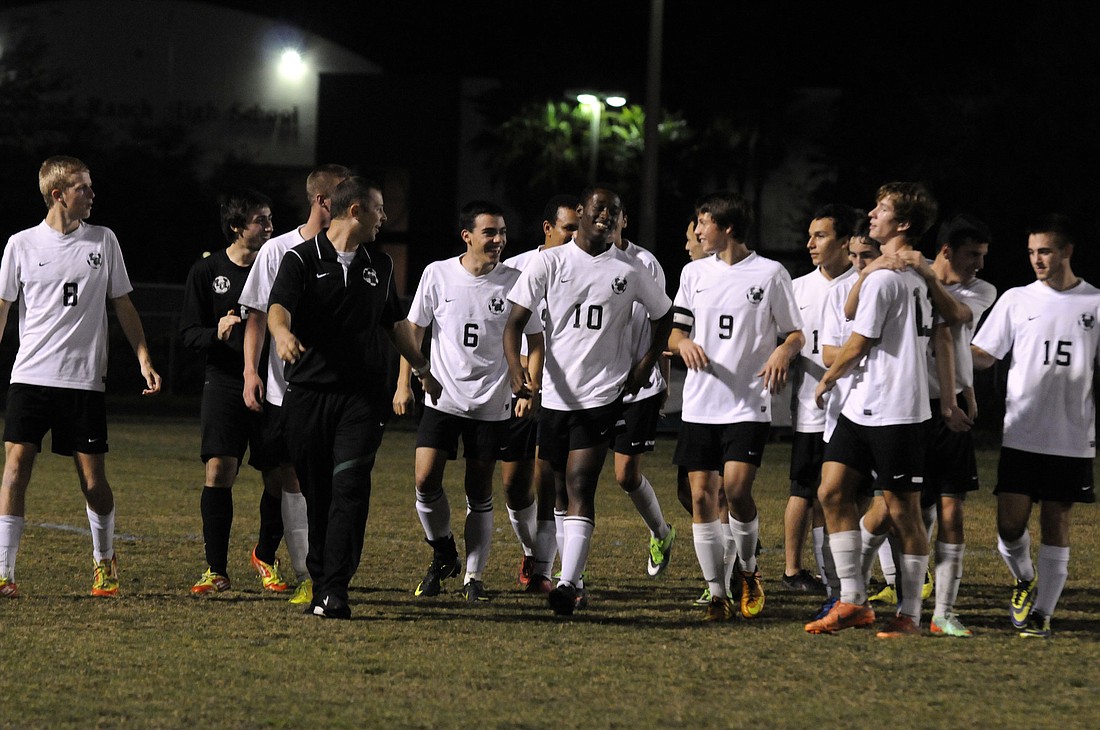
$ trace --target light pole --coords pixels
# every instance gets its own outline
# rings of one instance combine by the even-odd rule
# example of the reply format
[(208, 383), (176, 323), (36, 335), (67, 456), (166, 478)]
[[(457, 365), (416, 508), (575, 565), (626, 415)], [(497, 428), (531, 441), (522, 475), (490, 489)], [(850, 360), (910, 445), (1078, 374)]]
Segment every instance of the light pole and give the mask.
[(605, 104), (612, 107), (617, 108), (624, 106), (627, 100), (623, 94), (616, 92), (605, 92), (584, 91), (575, 94), (576, 101), (589, 110), (590, 118), (589, 171), (588, 180), (590, 185), (595, 183), (597, 174), (599, 150), (599, 141), (603, 108)]

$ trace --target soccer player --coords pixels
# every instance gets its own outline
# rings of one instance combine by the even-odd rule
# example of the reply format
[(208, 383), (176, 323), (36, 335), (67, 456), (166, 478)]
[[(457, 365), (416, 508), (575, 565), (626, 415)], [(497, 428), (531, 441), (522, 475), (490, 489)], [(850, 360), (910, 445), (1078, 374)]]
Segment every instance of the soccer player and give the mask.
[(805, 342), (790, 277), (781, 264), (750, 251), (745, 242), (753, 221), (751, 205), (738, 193), (723, 191), (703, 196), (696, 204), (696, 233), (705, 251), (716, 255), (687, 264), (681, 273), (668, 349), (680, 355), (688, 369), (684, 389), (683, 419), (674, 462), (688, 469), (693, 499), (693, 534), (696, 553), (711, 595), (705, 620), (724, 621), (732, 618), (733, 609), (727, 590), (725, 543), (718, 512), (718, 494), (710, 472), (720, 471), (730, 511), (729, 522), (743, 579), (739, 611), (744, 618), (756, 618), (766, 602), (755, 553), (759, 537), (759, 515), (751, 491), (771, 425), (771, 395), (784, 387), (791, 363)]
[[(623, 395), (623, 428), (617, 432), (612, 442), (616, 481), (629, 497), (650, 531), (647, 565), (647, 575), (657, 578), (667, 567), (677, 532), (665, 519), (654, 488), (642, 471), (642, 454), (653, 450), (662, 407), (667, 399), (668, 358), (662, 354), (649, 376), (649, 381), (636, 393)], [(626, 210), (619, 210), (614, 238), (616, 247), (637, 260), (649, 271), (661, 289), (666, 289), (663, 269), (653, 254), (625, 238), (623, 231), (627, 225)], [(631, 317), (631, 341), (636, 343), (635, 358), (642, 359), (652, 340), (652, 325), (643, 306), (635, 303)]]
[[(564, 520), (561, 582), (547, 595), (552, 610), (559, 615), (571, 615), (576, 607), (577, 587), (586, 563), (594, 527), (594, 496), (602, 466), (622, 410), (621, 395), (636, 392), (646, 383), (667, 338), (671, 317), (671, 301), (640, 262), (623, 254), (613, 243), (616, 219), (622, 207), (618, 194), (604, 187), (593, 187), (581, 196), (579, 227), (572, 242), (544, 252), (532, 260), (508, 296), (514, 305), (505, 330), (504, 345), (514, 394), (525, 397), (530, 394), (531, 377), (520, 362), (520, 337), (529, 318), (546, 301), (548, 345), (544, 369), (538, 443), (539, 458), (549, 462), (558, 479), (564, 479), (568, 493), (568, 514)], [(629, 326), (633, 303), (640, 302), (656, 325), (650, 347), (638, 361)]]
[[(1023, 637), (1050, 638), (1051, 619), (1067, 579), (1070, 554), (1070, 513), (1074, 503), (1094, 503), (1093, 460), (1095, 453), (1095, 378), (1100, 349), (1100, 291), (1073, 272), (1072, 259), (1077, 236), (1072, 222), (1063, 215), (1051, 215), (1028, 227), (1027, 253), (1037, 280), (1030, 285), (1009, 289), (994, 306), (973, 341), (974, 364), (986, 369), (1010, 353), (1003, 434), (996, 485), (998, 549), (1016, 581), (1010, 604), (1010, 618)], [(1035, 502), (1039, 502), (1041, 541), (1036, 562), (1032, 560), (1029, 520)]]
[(330, 227), (290, 250), (284, 257), (270, 295), (267, 324), (280, 358), (287, 363), (285, 403), (287, 441), (307, 505), (309, 520), (308, 570), (313, 582), (313, 599), (306, 612), (325, 618), (349, 619), (348, 586), (359, 564), (369, 508), (371, 473), (392, 399), (386, 389), (386, 361), (379, 347), (378, 329), (384, 331), (402, 356), (408, 359), (425, 392), (437, 399), (441, 389), (415, 344), (411, 330), (400, 311), (390, 257), (372, 244), (386, 218), (381, 186), (356, 175), (341, 181), (332, 194)]
[[(873, 469), (880, 477), (890, 520), (900, 539), (902, 592), (897, 615), (877, 635), (884, 638), (919, 634), (920, 588), (928, 563), (928, 541), (920, 507), (926, 439), (924, 422), (929, 419), (927, 373), (924, 360), (932, 325), (932, 308), (925, 279), (914, 267), (897, 270), (877, 269), (863, 279), (851, 335), (819, 382), (815, 394), (820, 406), (824, 404), (823, 396), (860, 361), (867, 358), (859, 377), (852, 385), (825, 451), (819, 495), (825, 514), (832, 553), (841, 588), (840, 598), (827, 615), (806, 625), (809, 633), (831, 633), (844, 628), (870, 626), (874, 621), (874, 611), (867, 604), (866, 587), (861, 570), (861, 544), (858, 490)], [(908, 249), (935, 221), (937, 206), (929, 192), (919, 183), (890, 183), (880, 188), (875, 209), (870, 212), (870, 235), (881, 242), (884, 256)]]
[[(506, 297), (521, 272), (499, 264), (508, 239), (503, 209), (488, 201), (471, 201), (459, 213), (460, 235), (467, 248), (462, 255), (427, 265), (413, 299), (408, 318), (418, 349), (427, 327), (431, 327), (431, 357), (444, 392), (435, 403), (426, 403), (418, 428), (415, 458), (416, 510), (434, 556), (424, 577), (415, 590), (415, 596), (436, 596), (442, 591), (441, 582), (458, 574), (460, 566), (451, 524), (451, 509), (442, 483), (447, 460), (457, 459), (458, 439), (462, 438), (465, 461), (466, 516), (464, 534), (466, 565), (462, 595), (468, 603), (477, 604), (491, 600), (483, 581), (493, 534), (492, 482), (497, 458), (508, 445), (509, 419), (513, 412), (508, 368), (500, 344), (511, 307)], [(413, 403), (410, 365), (402, 359), (393, 408), (401, 416)], [(541, 320), (532, 317), (524, 330), (531, 350), (541, 348)], [(529, 417), (530, 397), (518, 399), (513, 411), (516, 418)]]
[(266, 466), (265, 481), (278, 481), (282, 492), (281, 509), (287, 551), (298, 583), (289, 602), (294, 605), (309, 605), (312, 600), (312, 585), (307, 566), (308, 540), (308, 520), (306, 504), (291, 462), (285, 435), (285, 414), (281, 408), (286, 387), (284, 365), (275, 347), (269, 344), (266, 366), (266, 388), (261, 361), (267, 335), (267, 304), (280, 262), (288, 250), (313, 237), (329, 226), (331, 197), (336, 186), (351, 174), (347, 167), (327, 163), (312, 170), (305, 181), (310, 213), (305, 223), (268, 241), (258, 253), (239, 297), (241, 305), (247, 307), (250, 315), (244, 323), (244, 401), (250, 410), (262, 413), (262, 441), (260, 451), (262, 462)]
[(284, 534), (280, 508), (281, 484), (277, 479), (269, 480), (258, 453), (261, 436), (261, 416), (249, 410), (242, 400), (244, 322), (250, 311), (238, 305), (239, 295), (259, 250), (272, 235), (271, 200), (266, 196), (250, 189), (223, 196), (220, 203), (221, 225), (229, 246), (201, 258), (191, 269), (186, 282), (179, 334), (185, 346), (205, 353), (206, 363), (201, 410), (201, 454), (205, 467), (205, 479), (200, 501), (207, 569), (190, 590), (196, 596), (229, 590), (228, 553), (234, 509), (232, 490), (246, 447), (250, 452), (250, 463), (264, 475), (264, 487), (260, 501), (259, 539), (251, 554), (251, 563), (259, 572), (264, 590), (281, 592), (287, 589), (274, 554)]
[[(550, 579), (555, 552), (559, 553), (564, 534), (561, 523), (566, 514), (567, 500), (564, 483), (558, 484), (548, 464), (536, 458), (537, 418), (511, 418), (508, 448), (501, 455), (501, 471), (509, 518), (524, 553), (518, 574), (518, 584), (530, 593), (548, 593), (554, 586)], [(534, 257), (545, 251), (569, 242), (578, 228), (579, 197), (569, 194), (556, 194), (544, 205), (542, 225), (544, 239), (542, 245), (503, 260), (502, 264), (522, 272)], [(540, 396), (545, 343), (544, 337), (542, 350), (527, 352), (527, 340), (521, 341), (521, 364), (533, 379), (530, 387), (533, 404), (537, 404)], [(539, 306), (538, 319), (545, 321), (545, 306)]]
[(132, 289), (117, 239), (110, 229), (84, 223), (91, 213), (94, 196), (89, 168), (75, 157), (57, 156), (45, 160), (39, 171), (39, 188), (48, 209), (44, 221), (10, 237), (0, 264), (0, 337), (12, 303), (19, 299), (19, 345), (11, 376), (5, 419), (5, 462), (0, 494), (0, 597), (18, 597), (15, 569), (17, 553), (25, 523), (25, 495), (45, 432), (52, 432), (52, 452), (72, 457), (83, 494), (92, 537), (93, 569), (92, 596), (116, 596), (119, 590), (118, 563), (113, 544), (115, 517), (114, 496), (105, 473), (105, 454), (108, 449), (104, 391), (106, 377), (108, 332), (106, 302), (111, 300), (121, 327), (138, 360), (147, 396), (161, 391), (161, 379), (150, 358), (140, 318), (128, 295)]
[(793, 281), (793, 291), (803, 322), (805, 341), (794, 371), (792, 401), (792, 450), (790, 474), (790, 494), (784, 515), (784, 543), (785, 567), (782, 582), (788, 589), (818, 594), (827, 592), (823, 582), (802, 567), (802, 551), (808, 524), (812, 522), (813, 546), (819, 568), (823, 568), (824, 518), (816, 496), (824, 447), (825, 412), (814, 401), (814, 391), (825, 366), (822, 360), (821, 332), (827, 293), (838, 278), (850, 271), (847, 247), (856, 222), (856, 212), (848, 206), (829, 204), (815, 213), (809, 225), (807, 248), (815, 269)]
[[(964, 214), (955, 217), (943, 226), (938, 239), (939, 249), (931, 267), (949, 294), (967, 306), (970, 316), (951, 327), (952, 356), (945, 365), (930, 349), (928, 364), (931, 419), (923, 496), (923, 501), (934, 505), (937, 512), (937, 539), (935, 545), (935, 605), (930, 630), (933, 636), (968, 637), (973, 634), (953, 612), (960, 582), (965, 545), (963, 507), (966, 493), (978, 489), (978, 474), (972, 433), (968, 427), (962, 429), (945, 421), (941, 399), (955, 400), (957, 412), (966, 415), (967, 426), (978, 417), (973, 387), (973, 362), (970, 345), (977, 323), (996, 298), (996, 288), (976, 276), (982, 268), (991, 240), (989, 228), (977, 218)], [(954, 364), (954, 394), (942, 391), (938, 369)]]

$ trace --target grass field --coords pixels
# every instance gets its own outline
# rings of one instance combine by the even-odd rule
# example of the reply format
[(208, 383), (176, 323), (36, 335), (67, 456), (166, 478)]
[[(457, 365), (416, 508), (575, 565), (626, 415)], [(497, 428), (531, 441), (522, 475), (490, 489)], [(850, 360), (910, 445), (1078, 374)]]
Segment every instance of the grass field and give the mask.
[[(701, 623), (701, 610), (690, 604), (703, 587), (690, 538), (690, 519), (675, 500), (671, 441), (661, 440), (645, 468), (680, 536), (668, 572), (656, 581), (644, 575), (646, 530), (605, 467), (589, 569), (591, 608), (569, 619), (554, 617), (541, 599), (519, 593), (513, 580), (520, 553), (497, 492), (496, 531), (486, 582), (495, 599), (487, 606), (468, 608), (453, 591), (436, 599), (414, 599), (412, 592), (431, 558), (412, 505), (412, 433), (391, 428), (378, 461), (364, 561), (352, 586), (353, 621), (335, 622), (306, 617), (277, 595), (262, 593), (247, 560), (257, 530), (258, 476), (246, 468), (236, 488), (236, 521), (230, 567), (236, 590), (211, 599), (192, 599), (187, 590), (204, 568), (198, 505), (201, 481), (197, 420), (113, 421), (108, 470), (118, 501), (117, 527), (123, 594), (118, 600), (89, 598), (90, 546), (83, 506), (69, 459), (40, 455), (27, 500), (27, 526), (19, 556), (20, 599), (0, 602), (3, 667), (0, 671), (0, 727), (282, 727), (435, 728), (922, 727), (945, 728), (1023, 727), (1094, 728), (1100, 724), (1100, 542), (1094, 506), (1075, 509), (1070, 575), (1049, 642), (1020, 640), (1007, 621), (1008, 573), (994, 549), (992, 481), (995, 452), (981, 454), (983, 490), (968, 501), (968, 548), (958, 611), (978, 635), (973, 639), (876, 640), (872, 631), (851, 631), (835, 636), (808, 636), (801, 628), (818, 599), (782, 592), (781, 516), (787, 493), (788, 445), (769, 443), (756, 488), (764, 550), (760, 559), (769, 603), (761, 619), (718, 626)], [(455, 516), (462, 515), (458, 468), (451, 467), (448, 491)]]

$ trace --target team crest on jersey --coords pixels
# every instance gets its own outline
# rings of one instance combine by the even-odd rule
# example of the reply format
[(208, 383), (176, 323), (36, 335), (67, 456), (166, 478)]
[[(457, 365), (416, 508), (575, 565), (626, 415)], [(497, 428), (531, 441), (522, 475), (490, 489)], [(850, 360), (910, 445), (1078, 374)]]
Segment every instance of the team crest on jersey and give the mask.
[(363, 270), (363, 280), (371, 286), (377, 286), (379, 281), (377, 273), (373, 268), (368, 267)]
[(1094, 313), (1086, 312), (1081, 315), (1079, 322), (1083, 329), (1090, 330), (1094, 327), (1096, 319)]
[(230, 282), (228, 278), (224, 276), (218, 276), (213, 280), (212, 285), (213, 291), (217, 294), (221, 295), (227, 293), (230, 288)]
[(751, 286), (746, 294), (747, 299), (750, 303), (759, 304), (762, 300), (764, 295), (764, 291), (761, 287), (755, 286)]
[(493, 314), (499, 314), (503, 313), (506, 304), (502, 298), (492, 297), (488, 303), (488, 309)]
[(88, 254), (87, 258), (87, 262), (90, 267), (97, 270), (102, 266), (102, 253), (97, 251)]
[(627, 281), (625, 277), (618, 276), (614, 279), (611, 287), (614, 293), (621, 294), (625, 292), (627, 285)]

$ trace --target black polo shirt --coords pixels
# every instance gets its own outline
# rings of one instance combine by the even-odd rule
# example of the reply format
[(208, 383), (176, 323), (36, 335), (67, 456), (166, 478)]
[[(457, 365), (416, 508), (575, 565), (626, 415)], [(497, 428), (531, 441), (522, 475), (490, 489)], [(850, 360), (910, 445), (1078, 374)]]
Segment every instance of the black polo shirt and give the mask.
[[(206, 380), (243, 385), (243, 338), (247, 309), (239, 306), (238, 301), (251, 267), (239, 266), (229, 259), (225, 249), (221, 249), (196, 262), (189, 273), (185, 287), (180, 323), (180, 336), (185, 345), (206, 354)], [(223, 342), (217, 338), (218, 323), (230, 310), (242, 317), (242, 322), (234, 326), (227, 341)]]
[(315, 238), (298, 245), (285, 254), (270, 294), (269, 305), (280, 304), (291, 314), (291, 330), (306, 349), (297, 362), (286, 367), (288, 385), (333, 392), (384, 391), (387, 380), (387, 362), (381, 346), (379, 325), (389, 331), (404, 317), (395, 288), (392, 259), (383, 252), (359, 246), (345, 277), (344, 269), (325, 231), (321, 231)]

